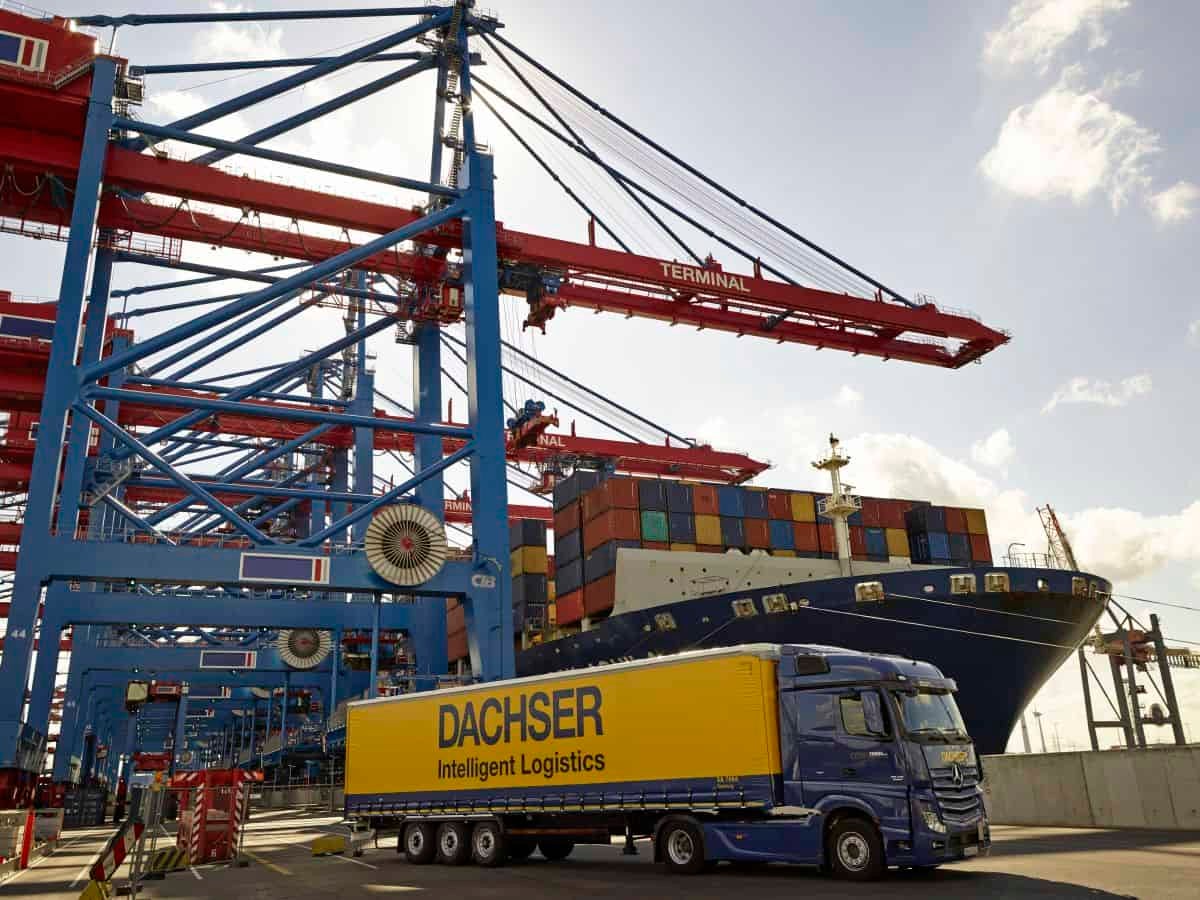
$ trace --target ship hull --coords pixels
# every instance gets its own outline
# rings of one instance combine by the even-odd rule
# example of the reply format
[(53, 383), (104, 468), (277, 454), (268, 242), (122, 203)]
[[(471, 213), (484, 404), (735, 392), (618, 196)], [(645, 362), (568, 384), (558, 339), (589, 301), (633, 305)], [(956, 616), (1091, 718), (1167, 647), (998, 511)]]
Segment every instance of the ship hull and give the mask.
[[(522, 676), (686, 650), (760, 642), (826, 644), (867, 652), (892, 653), (932, 663), (957, 682), (959, 704), (971, 734), (982, 753), (1002, 753), (1024, 707), (1090, 631), (1102, 612), (1110, 584), (1093, 576), (1055, 570), (988, 568), (902, 570), (859, 577), (825, 579), (690, 599), (616, 614), (583, 632), (537, 645), (517, 654), (517, 675)], [(883, 599), (863, 602), (855, 598), (855, 587), (868, 579), (883, 584)], [(978, 590), (972, 593), (951, 593), (950, 575), (975, 573)], [(1008, 573), (1010, 591), (984, 593), (984, 573)], [(1079, 578), (1085, 579), (1088, 589), (1081, 593)]]

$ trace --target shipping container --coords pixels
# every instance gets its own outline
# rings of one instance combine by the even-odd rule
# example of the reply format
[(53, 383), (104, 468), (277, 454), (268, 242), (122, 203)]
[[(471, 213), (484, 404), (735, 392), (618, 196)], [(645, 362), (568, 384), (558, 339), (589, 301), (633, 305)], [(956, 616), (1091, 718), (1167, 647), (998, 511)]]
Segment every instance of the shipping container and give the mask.
[(547, 612), (548, 606), (544, 604), (522, 604), (513, 606), (513, 626), (514, 634), (519, 634), (527, 629), (536, 632), (541, 632), (545, 629), (548, 617)]
[(818, 527), (815, 522), (793, 522), (794, 546), (797, 551), (806, 552), (817, 552), (821, 549), (819, 540)]
[(947, 532), (957, 534), (966, 534), (968, 530), (965, 512), (963, 509), (955, 507), (945, 507), (944, 512)]
[(884, 501), (879, 499), (863, 497), (861, 511), (863, 526), (870, 528), (882, 528), (882, 508)]
[(577, 501), (581, 498), (582, 494), (599, 484), (603, 476), (599, 472), (587, 470), (577, 470), (567, 478), (559, 480), (554, 486), (554, 509), (558, 511), (570, 503)]
[(649, 550), (669, 550), (670, 545), (669, 542), (653, 542), (645, 541), (640, 544), (641, 548)]
[(858, 526), (851, 526), (849, 530), (850, 544), (852, 557), (865, 558), (868, 552), (866, 544), (865, 532), (865, 528)]
[(915, 532), (946, 532), (944, 508), (930, 505), (920, 504), (910, 509), (906, 514), (906, 523), (909, 530)]
[(461, 605), (457, 605), (448, 609), (447, 616), (447, 631), (450, 635), (466, 630), (465, 617), (465, 608)]
[(697, 515), (705, 515), (716, 516), (720, 514), (718, 486), (707, 484), (692, 484), (693, 508)]
[(783, 557), (794, 557), (797, 555), (795, 550), (791, 549), (781, 549), (773, 548), (770, 552), (772, 556)]
[(466, 631), (448, 635), (447, 642), (447, 653), (448, 661), (452, 663), (469, 657), (469, 652), (468, 637)]
[(747, 489), (743, 494), (743, 517), (749, 519), (768, 519), (768, 492), (763, 490)]
[(715, 515), (697, 514), (695, 518), (696, 543), (702, 545), (723, 545), (723, 541), (720, 517)]
[(557, 598), (555, 604), (555, 621), (560, 626), (571, 625), (579, 622), (584, 617), (583, 593), (582, 588), (565, 594), (560, 594)]
[(949, 536), (949, 555), (951, 560), (957, 565), (967, 565), (970, 563), (972, 554), (970, 536), (964, 533), (951, 533)]
[(666, 482), (667, 498), (667, 510), (672, 513), (685, 513), (691, 515), (695, 512), (692, 486), (686, 483), (670, 481)]
[(794, 521), (801, 522), (816, 522), (815, 496), (810, 493), (798, 492), (791, 495), (791, 516)]
[(718, 496), (720, 515), (724, 517), (742, 518), (744, 514), (744, 500), (743, 496), (745, 492), (741, 487), (729, 485), (720, 485), (718, 489)]
[(576, 530), (560, 536), (556, 534), (555, 541), (555, 554), (554, 559), (556, 566), (561, 566), (581, 558), (583, 554), (582, 539), (582, 531)]
[(837, 553), (837, 548), (835, 532), (833, 525), (824, 522), (817, 524), (820, 548), (821, 553)]
[(884, 529), (873, 527), (865, 528), (866, 550), (868, 556), (887, 558), (890, 554), (886, 533)]
[(697, 543), (696, 548), (697, 552), (721, 554), (725, 552), (725, 548), (719, 544), (701, 544)]
[(887, 549), (889, 557), (908, 557), (911, 551), (910, 550), (907, 531), (902, 528), (887, 528), (885, 531)]
[(518, 519), (510, 522), (509, 528), (510, 534), (510, 547), (514, 548), (521, 547), (546, 547), (547, 528), (545, 523), (540, 521), (527, 519)]
[(771, 546), (769, 524), (769, 520), (757, 518), (747, 518), (743, 520), (745, 539), (745, 546), (754, 549), (767, 549)]
[(986, 515), (984, 511), (979, 509), (967, 509), (965, 512), (967, 520), (967, 529), (970, 534), (975, 535), (987, 535)]
[(556, 580), (560, 596), (570, 594), (582, 588), (584, 575), (584, 560), (580, 558), (567, 563), (561, 563), (557, 569)]
[(593, 551), (596, 547), (613, 540), (630, 541), (637, 541), (641, 539), (641, 517), (638, 511), (630, 509), (611, 509), (585, 524), (583, 531), (583, 552), (585, 556)]
[(584, 611), (589, 617), (608, 612), (613, 609), (615, 601), (615, 574), (609, 574), (584, 586)]
[(548, 567), (547, 552), (545, 546), (525, 546), (514, 549), (510, 555), (511, 575), (516, 576), (527, 573), (538, 574), (543, 576), (547, 574)]
[(949, 535), (944, 532), (931, 531), (927, 533), (929, 552), (929, 556), (932, 561), (947, 561), (952, 558), (950, 550)]
[[(890, 529), (905, 530), (907, 526), (905, 516), (910, 505), (907, 500), (879, 500), (880, 527)], [(895, 555), (907, 555), (907, 548), (903, 554), (892, 554)]]
[(669, 533), (667, 513), (663, 511), (651, 509), (641, 511), (641, 539), (646, 542), (665, 542), (669, 540), (670, 532)]
[(689, 511), (680, 512), (670, 512), (668, 518), (668, 524), (671, 542), (695, 543), (696, 539), (696, 528), (695, 515)]
[(583, 507), (582, 514), (585, 523), (611, 508), (626, 509), (638, 509), (638, 482), (629, 477), (613, 477), (584, 494), (582, 500)]
[(671, 542), (668, 548), (673, 552), (696, 552), (698, 546), (693, 543), (681, 543)]
[(552, 605), (557, 596), (556, 584), (554, 580), (550, 579), (547, 583), (547, 593), (548, 603)]
[(771, 549), (790, 550), (795, 548), (794, 524), (790, 519), (786, 520), (773, 519), (768, 522)]
[(744, 523), (743, 519), (735, 517), (721, 516), (720, 521), (721, 542), (725, 547), (741, 548), (746, 546), (746, 539)]
[(614, 572), (616, 568), (618, 548), (636, 548), (640, 546), (637, 541), (612, 541), (598, 547), (592, 552), (586, 555), (583, 565), (583, 581), (585, 585)]
[(768, 517), (774, 520), (792, 520), (791, 492), (780, 490), (769, 490), (767, 499)]
[(991, 553), (990, 540), (986, 534), (970, 534), (971, 555), (972, 561), (979, 563), (991, 563), (993, 558)]
[(638, 484), (639, 508), (643, 510), (657, 510), (665, 512), (668, 508), (666, 482), (658, 479), (639, 479)]
[(545, 606), (548, 601), (548, 580), (545, 575), (527, 574), (513, 578), (512, 593), (514, 607), (520, 604), (541, 606)]
[(574, 501), (554, 513), (554, 529), (556, 536), (568, 533), (577, 530), (581, 525), (580, 505), (578, 501)]

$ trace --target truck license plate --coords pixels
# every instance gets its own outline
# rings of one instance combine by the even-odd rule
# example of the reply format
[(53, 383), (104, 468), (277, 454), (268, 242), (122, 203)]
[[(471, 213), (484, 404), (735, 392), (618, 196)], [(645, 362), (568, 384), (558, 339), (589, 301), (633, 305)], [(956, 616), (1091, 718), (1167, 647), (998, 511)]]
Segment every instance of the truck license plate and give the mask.
[(982, 843), (985, 838), (985, 826), (983, 821), (980, 821), (977, 826), (977, 836), (980, 843)]
[(978, 855), (979, 849), (977, 845), (969, 845), (964, 848), (964, 858), (970, 858)]

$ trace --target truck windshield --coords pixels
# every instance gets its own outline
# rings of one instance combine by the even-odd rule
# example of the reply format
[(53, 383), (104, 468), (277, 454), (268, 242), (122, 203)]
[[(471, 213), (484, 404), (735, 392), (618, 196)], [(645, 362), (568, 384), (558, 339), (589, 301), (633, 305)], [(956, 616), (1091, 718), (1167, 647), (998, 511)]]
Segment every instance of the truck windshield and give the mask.
[(970, 740), (952, 694), (947, 691), (923, 691), (895, 694), (901, 718), (907, 733), (911, 735), (930, 737), (942, 740)]

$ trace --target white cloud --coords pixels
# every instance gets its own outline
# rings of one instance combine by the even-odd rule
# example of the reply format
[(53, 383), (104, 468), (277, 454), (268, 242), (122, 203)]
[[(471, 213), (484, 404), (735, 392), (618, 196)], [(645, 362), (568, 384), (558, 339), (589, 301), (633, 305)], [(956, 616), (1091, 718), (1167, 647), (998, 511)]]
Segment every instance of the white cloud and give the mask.
[(1109, 381), (1079, 376), (1072, 378), (1058, 388), (1042, 409), (1042, 413), (1049, 413), (1061, 404), (1090, 404), (1114, 407), (1124, 406), (1135, 397), (1149, 393), (1152, 389), (1152, 377), (1146, 373), (1141, 373), (1123, 379), (1115, 385)]
[(836, 405), (844, 409), (851, 410), (857, 410), (862, 407), (863, 397), (862, 393), (847, 385), (843, 385), (838, 392), (835, 398)]
[[(285, 56), (283, 45), (283, 29), (279, 27), (269, 27), (256, 23), (242, 25), (230, 23), (215, 23), (199, 32), (196, 37), (194, 57), (198, 59), (236, 60), (279, 59)], [(241, 5), (214, 1), (210, 7), (216, 12), (241, 12), (246, 8)]]
[(1200, 319), (1190, 322), (1188, 328), (1188, 339), (1191, 344), (1200, 344)]
[(987, 35), (984, 56), (988, 61), (1013, 66), (1030, 63), (1044, 72), (1057, 51), (1072, 38), (1081, 33), (1086, 34), (1090, 50), (1106, 45), (1109, 36), (1103, 19), (1130, 6), (1129, 0), (1019, 0), (1009, 11), (1008, 19), (1003, 26)]
[(1200, 186), (1182, 179), (1172, 186), (1160, 192), (1150, 195), (1147, 199), (1155, 219), (1163, 224), (1173, 224), (1185, 222), (1195, 214), (1197, 203), (1200, 203)]
[(1016, 452), (1009, 431), (1004, 428), (999, 428), (984, 439), (973, 444), (971, 450), (971, 454), (973, 461), (982, 466), (1003, 470), (1014, 457)]
[(1032, 103), (1014, 108), (1004, 123), (995, 144), (980, 161), (981, 172), (998, 187), (1018, 196), (1037, 199), (1065, 197), (1079, 204), (1095, 193), (1106, 194), (1114, 211), (1119, 210), (1132, 194), (1147, 194), (1150, 187), (1148, 161), (1160, 151), (1160, 136), (1110, 104), (1105, 95), (1123, 81), (1110, 78), (1101, 89), (1087, 89), (1081, 84), (1082, 71), (1077, 65), (1066, 68), (1058, 82)]
[(1152, 573), (1173, 562), (1195, 562), (1200, 559), (1200, 501), (1196, 501), (1176, 514), (1149, 516), (1139, 512), (1120, 508), (1096, 508), (1066, 515), (1063, 523), (1080, 566), (1115, 581), (1132, 580)]

